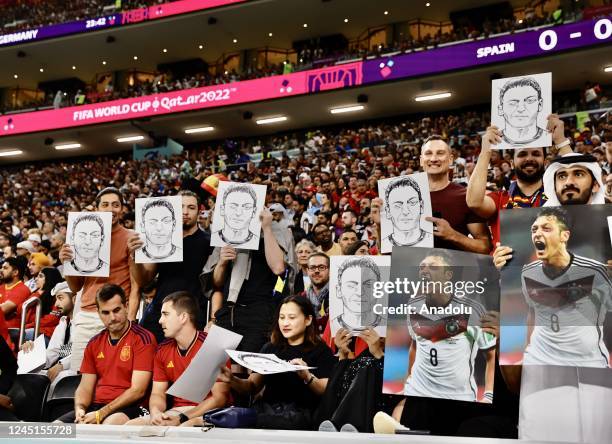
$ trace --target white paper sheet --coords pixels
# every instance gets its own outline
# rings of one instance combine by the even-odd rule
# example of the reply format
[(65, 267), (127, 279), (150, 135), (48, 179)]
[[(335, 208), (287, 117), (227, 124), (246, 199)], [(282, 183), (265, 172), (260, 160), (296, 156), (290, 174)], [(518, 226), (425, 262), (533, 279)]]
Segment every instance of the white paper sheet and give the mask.
[(194, 402), (200, 403), (210, 391), (216, 381), (219, 371), (219, 367), (227, 361), (226, 349), (236, 349), (242, 339), (241, 335), (235, 333), (220, 327), (213, 325), (210, 330), (202, 346), (189, 365), (175, 383), (167, 390), (167, 394)]
[(66, 243), (71, 246), (74, 256), (73, 260), (64, 262), (64, 276), (109, 277), (110, 271), (111, 233), (112, 229), (112, 212), (68, 212), (68, 225), (66, 239)]
[(211, 246), (218, 247), (230, 245), (237, 249), (257, 250), (259, 246), (261, 233), (261, 223), (259, 216), (264, 208), (267, 186), (247, 183), (240, 183), (221, 181), (218, 188), (216, 204), (211, 227)]
[(235, 361), (239, 364), (259, 374), (263, 375), (290, 372), (316, 368), (313, 367), (294, 365), (282, 360), (273, 354), (267, 354), (247, 352), (232, 350), (226, 350), (227, 354)]
[(19, 351), (18, 356), (18, 374), (24, 374), (37, 371), (43, 368), (46, 363), (46, 347), (44, 335), (40, 334), (34, 342), (34, 348), (29, 352)]
[(386, 292), (377, 293), (374, 289), (377, 282), (387, 282), (389, 279), (391, 263), (391, 256), (334, 256), (330, 257), (329, 304), (329, 312), (332, 338), (342, 328), (348, 330), (353, 336), (357, 336), (367, 328), (373, 328), (380, 337), (386, 337), (387, 327), (387, 316), (383, 314), (383, 308), (388, 306), (388, 297)]
[(379, 180), (378, 185), (379, 195), (383, 201), (381, 212), (381, 253), (391, 253), (393, 246), (410, 246), (428, 248), (433, 248), (434, 242), (434, 224), (430, 221), (425, 220), (426, 217), (432, 217), (432, 210), (428, 178), (425, 172)]
[(491, 118), (492, 125), (497, 126), (502, 133), (502, 142), (493, 148), (502, 149), (534, 148), (552, 145), (552, 134), (546, 130), (548, 117), (552, 112), (552, 74), (550, 73), (534, 74), (509, 78), (496, 79), (492, 81)]
[(141, 198), (135, 200), (135, 229), (145, 243), (144, 247), (135, 252), (135, 263), (144, 263), (183, 262), (182, 196), (165, 197)]

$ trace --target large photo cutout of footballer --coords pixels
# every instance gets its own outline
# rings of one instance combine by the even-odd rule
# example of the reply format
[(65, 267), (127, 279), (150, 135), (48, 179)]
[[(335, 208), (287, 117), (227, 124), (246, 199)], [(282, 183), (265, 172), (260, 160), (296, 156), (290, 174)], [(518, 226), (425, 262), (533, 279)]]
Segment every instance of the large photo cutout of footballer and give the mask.
[(611, 327), (612, 289), (607, 263), (612, 257), (607, 220), (612, 213), (612, 205), (568, 205), (561, 207), (524, 209), (518, 212), (501, 212), (501, 244), (512, 248), (512, 257), (501, 270), (501, 323), (500, 364), (547, 365), (605, 368), (610, 368)]
[(388, 320), (383, 382), (383, 393), (489, 403), (493, 401), (493, 396), (499, 302), (499, 289), (497, 275), (489, 256), (442, 249), (429, 249), (409, 247), (398, 247), (393, 249), (388, 300)]

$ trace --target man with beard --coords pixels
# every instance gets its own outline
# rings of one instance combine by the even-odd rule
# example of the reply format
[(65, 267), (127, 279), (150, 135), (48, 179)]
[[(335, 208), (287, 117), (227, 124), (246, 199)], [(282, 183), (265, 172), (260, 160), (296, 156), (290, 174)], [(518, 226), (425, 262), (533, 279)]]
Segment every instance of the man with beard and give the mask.
[[(468, 184), (466, 199), (469, 208), (481, 217), (489, 220), (493, 238), (494, 246), (498, 244), (500, 237), (500, 224), (499, 211), (503, 209), (526, 208), (543, 206), (547, 197), (544, 192), (543, 178), (546, 153), (545, 148), (523, 148), (514, 150), (513, 162), (517, 180), (512, 182), (508, 190), (503, 190), (486, 194), (487, 174), (492, 153), (492, 149), (502, 141), (502, 133), (496, 126), (489, 126), (482, 138), (481, 152)], [(548, 118), (547, 130), (552, 133), (553, 143), (560, 156), (571, 152), (569, 140), (564, 137), (564, 122), (555, 114), (551, 114)]]
[[(199, 229), (197, 222), (198, 213), (200, 202), (199, 197), (191, 191), (183, 190), (178, 193), (182, 198), (183, 240), (183, 262), (135, 264), (135, 280), (141, 287), (146, 285), (158, 275), (157, 290), (152, 302), (144, 312), (141, 325), (154, 334), (159, 342), (163, 341), (164, 335), (159, 323), (162, 303), (165, 296), (178, 291), (185, 291), (195, 296), (200, 308), (200, 315), (196, 325), (202, 330), (206, 316), (202, 308), (207, 306), (203, 300), (199, 277), (211, 251), (209, 234)], [(131, 254), (143, 246), (144, 242), (136, 232), (128, 240), (128, 247)]]
[(547, 208), (540, 211), (531, 227), (531, 238), (535, 249), (537, 260), (524, 266), (521, 275), (523, 293), (529, 307), (527, 342), (522, 365), (558, 365), (588, 367), (609, 367), (609, 352), (604, 342), (603, 323), (607, 311), (612, 309), (612, 283), (609, 278), (606, 265), (591, 259), (577, 255), (568, 250), (568, 242), (571, 236), (571, 226), (566, 212), (561, 208)]
[(128, 299), (122, 288), (115, 284), (104, 284), (96, 294), (96, 302), (99, 316), (105, 328), (91, 339), (86, 347), (80, 371), (82, 376), (74, 396), (74, 410), (60, 417), (55, 421), (66, 423), (120, 425), (143, 414), (140, 406), (148, 390), (153, 370), (153, 361), (157, 344), (152, 334), (128, 319)]
[[(63, 370), (70, 370), (71, 352), (72, 344), (70, 331), (75, 299), (75, 294), (71, 291), (66, 282), (60, 282), (51, 290), (51, 295), (55, 297), (55, 306), (62, 316), (54, 330), (46, 350), (46, 363), (47, 375), (52, 383)], [(34, 346), (33, 341), (28, 341), (23, 344), (22, 349), (26, 353), (31, 352)]]
[(595, 204), (605, 204), (605, 192), (602, 177), (602, 170), (595, 157), (588, 155), (582, 155), (575, 153), (571, 153), (552, 161), (543, 176), (544, 191), (548, 199), (544, 206)]
[(23, 282), (23, 278), (25, 271), (25, 262), (17, 258), (10, 257), (5, 260), (0, 270), (0, 275), (2, 278), (2, 285), (0, 285), (0, 308), (6, 320), (6, 324), (8, 328), (19, 328), (21, 320), (22, 304), (29, 298), (31, 293), (29, 289)]
[(319, 252), (315, 252), (308, 257), (308, 274), (311, 284), (303, 294), (312, 304), (315, 309), (317, 330), (319, 332), (323, 331), (328, 320), (329, 308), (329, 277), (330, 259), (325, 253)]

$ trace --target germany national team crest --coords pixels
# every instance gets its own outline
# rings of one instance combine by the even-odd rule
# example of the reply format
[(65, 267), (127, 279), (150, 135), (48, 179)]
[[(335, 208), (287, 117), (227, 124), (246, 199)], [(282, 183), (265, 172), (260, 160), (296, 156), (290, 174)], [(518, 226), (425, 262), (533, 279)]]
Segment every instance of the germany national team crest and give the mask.
[(131, 348), (129, 345), (125, 345), (121, 350), (120, 355), (120, 360), (124, 362), (129, 360), (131, 356)]

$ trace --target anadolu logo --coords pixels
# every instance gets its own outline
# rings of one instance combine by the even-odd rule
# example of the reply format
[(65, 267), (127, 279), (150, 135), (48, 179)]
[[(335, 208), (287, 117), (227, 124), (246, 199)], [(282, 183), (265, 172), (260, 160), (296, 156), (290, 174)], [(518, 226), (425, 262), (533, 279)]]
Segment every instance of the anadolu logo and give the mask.
[(394, 61), (390, 59), (385, 63), (386, 62), (381, 62), (379, 65), (381, 77), (385, 78), (392, 74), (392, 68), (394, 65)]

